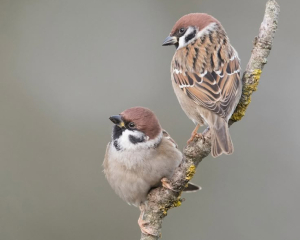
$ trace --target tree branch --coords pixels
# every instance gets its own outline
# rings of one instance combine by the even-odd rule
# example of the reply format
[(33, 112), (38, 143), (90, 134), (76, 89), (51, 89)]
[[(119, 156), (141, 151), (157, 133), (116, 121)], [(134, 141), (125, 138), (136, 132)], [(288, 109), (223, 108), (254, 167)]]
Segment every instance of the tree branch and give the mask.
[[(153, 235), (141, 234), (141, 240), (156, 240), (161, 236), (162, 220), (166, 216), (169, 209), (180, 206), (182, 201), (181, 197), (181, 193), (185, 186), (191, 179), (195, 173), (196, 168), (201, 161), (211, 153), (211, 145), (210, 130), (206, 129), (203, 133), (203, 138), (200, 138), (186, 146), (183, 151), (184, 159), (170, 180), (170, 184), (174, 190), (174, 191), (161, 187), (153, 190), (148, 194), (148, 200), (144, 208), (143, 220), (149, 223), (148, 227), (152, 229), (155, 234)], [(270, 52), (277, 27), (280, 8), (275, 0), (269, 0), (266, 5), (266, 8), (264, 18), (259, 30), (259, 35), (254, 40), (254, 45), (251, 56), (243, 76), (243, 87), (242, 96), (236, 109), (230, 120), (229, 124), (231, 125), (235, 122), (240, 120), (245, 114), (247, 108), (251, 101), (251, 94), (258, 89), (257, 88), (262, 70), (264, 66), (267, 62), (267, 58)]]

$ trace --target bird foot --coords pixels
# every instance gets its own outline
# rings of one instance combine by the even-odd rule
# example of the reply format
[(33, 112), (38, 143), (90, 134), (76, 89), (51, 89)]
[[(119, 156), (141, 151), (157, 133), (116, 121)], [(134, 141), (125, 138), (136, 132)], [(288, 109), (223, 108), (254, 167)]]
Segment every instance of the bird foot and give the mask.
[(203, 135), (200, 133), (198, 133), (198, 130), (200, 126), (198, 123), (195, 128), (191, 134), (191, 138), (187, 141), (187, 144), (189, 144), (195, 139), (199, 138), (203, 138)]
[(187, 144), (189, 144), (196, 139), (201, 138), (199, 139), (203, 139), (203, 135), (200, 133), (196, 133), (198, 132), (194, 133), (194, 131), (191, 135), (191, 137), (187, 142)]
[(170, 180), (166, 178), (162, 178), (161, 180), (162, 184), (163, 187), (170, 190), (174, 192), (179, 192), (173, 188), (170, 183)]
[(170, 183), (169, 179), (165, 178), (163, 178), (161, 179), (162, 185), (163, 187), (169, 189), (173, 191), (173, 189)]
[(144, 214), (144, 211), (142, 211), (138, 220), (138, 222), (141, 232), (146, 235), (149, 235), (157, 237), (158, 235), (158, 231), (153, 228), (149, 226), (150, 224), (150, 222), (149, 221), (145, 221), (143, 218)]

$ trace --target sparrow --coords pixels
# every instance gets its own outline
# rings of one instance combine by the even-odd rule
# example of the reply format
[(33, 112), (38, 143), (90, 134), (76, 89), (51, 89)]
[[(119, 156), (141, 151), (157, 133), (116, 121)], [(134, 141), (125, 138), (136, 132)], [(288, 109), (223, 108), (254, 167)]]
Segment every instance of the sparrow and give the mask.
[(171, 63), (171, 79), (174, 91), (182, 108), (186, 114), (196, 125), (195, 129), (192, 133), (188, 143), (192, 141), (196, 136), (202, 136), (196, 133), (201, 125), (208, 125), (211, 131), (211, 140), (212, 144), (211, 151), (212, 156), (216, 157), (222, 154), (232, 154), (234, 150), (228, 127), (228, 121), (233, 113), (240, 99), (242, 90), (242, 82), (240, 76), (240, 61), (237, 52), (231, 45), (228, 37), (223, 27), (219, 21), (210, 15), (203, 13), (191, 13), (180, 18), (173, 27), (170, 34), (164, 41), (163, 46), (170, 45), (175, 45), (176, 50)]
[[(151, 110), (141, 107), (135, 107), (127, 109), (118, 115), (111, 116), (109, 119), (115, 124), (112, 133), (112, 139), (109, 143), (106, 150), (105, 158), (103, 163), (105, 176), (111, 186), (119, 196), (129, 204), (140, 207), (141, 211), (141, 215), (138, 222), (143, 232), (154, 235), (151, 230), (147, 229), (146, 224), (143, 220), (143, 207), (146, 201), (148, 193), (152, 188), (163, 186), (169, 188), (168, 181), (172, 176), (175, 170), (181, 162), (183, 157), (181, 152), (179, 151), (175, 142), (166, 131), (162, 129), (156, 116)], [(199, 189), (197, 185), (189, 184), (185, 190), (194, 191)]]

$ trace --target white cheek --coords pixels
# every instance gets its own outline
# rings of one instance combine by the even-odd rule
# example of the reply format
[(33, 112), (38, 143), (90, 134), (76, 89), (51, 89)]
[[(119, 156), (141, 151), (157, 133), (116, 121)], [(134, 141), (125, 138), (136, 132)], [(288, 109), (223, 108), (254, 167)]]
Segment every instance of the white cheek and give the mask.
[[(147, 149), (155, 147), (161, 140), (162, 138), (162, 132), (154, 139), (149, 140), (149, 137), (147, 136), (143, 133), (139, 131), (133, 130), (135, 131), (131, 131), (126, 129), (118, 139), (116, 140), (121, 151), (136, 151), (140, 149)], [(144, 138), (145, 140), (146, 141), (135, 143), (137, 144), (132, 143), (129, 138), (130, 135), (140, 139)]]
[(185, 39), (188, 35), (194, 31), (194, 29), (193, 27), (189, 27), (185, 34), (181, 37), (179, 39), (179, 44), (177, 50), (183, 47), (184, 47), (196, 39), (200, 38), (201, 36), (209, 34), (209, 32), (214, 30), (217, 24), (213, 22), (214, 23), (211, 23), (200, 31), (198, 32), (197, 33), (195, 37), (187, 42), (186, 43)]
[[(118, 140), (118, 144), (120, 148), (118, 151), (112, 143), (110, 146), (110, 152), (113, 157), (109, 158), (109, 161), (116, 161), (120, 163), (125, 165), (129, 169), (134, 168), (140, 166), (140, 164), (143, 164), (144, 159), (149, 159), (149, 156), (151, 156), (155, 150), (155, 147), (161, 142), (162, 136), (162, 132), (154, 139), (148, 140), (149, 137), (146, 136), (142, 133), (138, 131), (133, 131), (125, 130)], [(147, 140), (147, 141), (135, 144), (132, 143), (129, 139), (129, 135), (134, 135), (132, 136), (139, 137), (144, 136)]]
[(183, 36), (179, 38), (179, 44), (177, 49), (179, 49), (185, 46), (186, 45), (185, 40), (185, 36)]
[(122, 134), (117, 141), (118, 141), (118, 145), (119, 145), (121, 149), (132, 149), (136, 148), (136, 144), (134, 144), (130, 141), (129, 136), (131, 135), (137, 138), (141, 138), (146, 137), (142, 132), (138, 131), (135, 130), (131, 131), (127, 129), (122, 133)]
[(179, 38), (179, 42), (178, 49), (179, 49), (185, 46), (190, 43), (193, 39), (188, 42), (185, 41), (185, 39), (188, 35), (194, 31), (194, 28), (193, 27), (189, 27), (185, 33), (184, 35)]

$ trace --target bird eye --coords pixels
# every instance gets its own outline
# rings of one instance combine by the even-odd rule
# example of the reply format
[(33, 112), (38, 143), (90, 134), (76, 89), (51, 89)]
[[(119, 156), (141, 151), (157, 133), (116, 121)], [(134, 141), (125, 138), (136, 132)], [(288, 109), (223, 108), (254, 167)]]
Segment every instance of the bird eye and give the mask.
[(181, 34), (186, 30), (184, 28), (180, 28), (179, 31), (180, 35)]
[(128, 124), (129, 128), (134, 128), (135, 126), (136, 125), (132, 122), (131, 122)]

